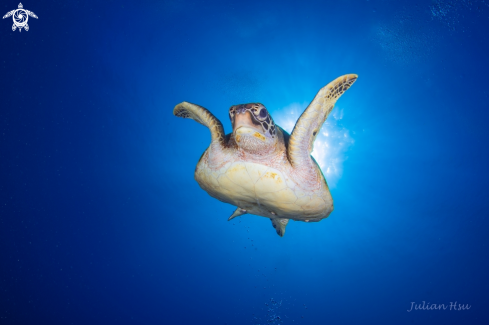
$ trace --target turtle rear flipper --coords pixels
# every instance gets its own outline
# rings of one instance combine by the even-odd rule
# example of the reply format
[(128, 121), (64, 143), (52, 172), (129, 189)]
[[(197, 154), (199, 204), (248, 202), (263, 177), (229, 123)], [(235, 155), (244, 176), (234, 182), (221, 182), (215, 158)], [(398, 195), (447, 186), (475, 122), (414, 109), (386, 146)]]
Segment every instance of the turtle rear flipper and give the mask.
[(29, 29), (29, 27), (27, 23), (24, 27), (27, 32)]
[(289, 221), (289, 219), (283, 218), (270, 218), (271, 222), (277, 233), (280, 237), (283, 237), (285, 233), (285, 229)]
[(12, 31), (15, 31), (16, 29), (17, 28), (15, 24), (13, 24), (12, 27)]
[(201, 124), (209, 128), (211, 133), (212, 143), (216, 143), (224, 145), (225, 141), (225, 137), (224, 130), (222, 124), (210, 111), (203, 107), (187, 102), (183, 102), (175, 106), (173, 113), (175, 116), (183, 118), (188, 118), (192, 119)]
[(236, 217), (246, 214), (247, 214), (247, 210), (243, 209), (242, 209), (238, 207), (234, 212), (228, 219), (228, 221), (229, 221), (235, 218)]
[(339, 97), (355, 82), (358, 77), (356, 74), (347, 74), (336, 79), (320, 90), (298, 120), (290, 136), (288, 150), (288, 156), (293, 167), (308, 165), (310, 158), (310, 154), (313, 150), (313, 145), (318, 133)]

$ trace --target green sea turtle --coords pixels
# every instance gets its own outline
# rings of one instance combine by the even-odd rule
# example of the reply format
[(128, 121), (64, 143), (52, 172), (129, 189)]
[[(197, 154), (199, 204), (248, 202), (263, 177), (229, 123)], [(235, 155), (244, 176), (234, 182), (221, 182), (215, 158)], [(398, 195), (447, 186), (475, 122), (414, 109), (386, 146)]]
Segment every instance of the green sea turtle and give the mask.
[(326, 181), (319, 166), (310, 154), (317, 135), (338, 98), (356, 81), (358, 75), (348, 74), (338, 78), (321, 89), (299, 119), (290, 135), (275, 123), (264, 105), (255, 103), (232, 106), (228, 112), (234, 132), (226, 135), (220, 121), (206, 109), (200, 106), (186, 102), (179, 103), (172, 112), (177, 117), (190, 118), (209, 128), (211, 133), (211, 143), (198, 162), (195, 172), (195, 178), (199, 185), (211, 196), (223, 202), (231, 204), (237, 207), (228, 220), (247, 213), (270, 218), (278, 235), (283, 236), (289, 220), (309, 222), (319, 221), (329, 216), (333, 209), (333, 201)]

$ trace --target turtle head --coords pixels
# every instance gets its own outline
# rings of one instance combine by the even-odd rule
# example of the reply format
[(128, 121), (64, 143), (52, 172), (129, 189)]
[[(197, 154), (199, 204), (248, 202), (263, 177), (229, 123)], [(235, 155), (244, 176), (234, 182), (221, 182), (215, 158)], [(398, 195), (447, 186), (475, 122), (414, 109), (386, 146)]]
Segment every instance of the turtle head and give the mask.
[(251, 153), (259, 153), (269, 151), (269, 149), (275, 148), (277, 141), (277, 130), (272, 118), (265, 106), (259, 103), (251, 103), (232, 106), (229, 111), (229, 115), (233, 128), (233, 134), (237, 144), (242, 149)]

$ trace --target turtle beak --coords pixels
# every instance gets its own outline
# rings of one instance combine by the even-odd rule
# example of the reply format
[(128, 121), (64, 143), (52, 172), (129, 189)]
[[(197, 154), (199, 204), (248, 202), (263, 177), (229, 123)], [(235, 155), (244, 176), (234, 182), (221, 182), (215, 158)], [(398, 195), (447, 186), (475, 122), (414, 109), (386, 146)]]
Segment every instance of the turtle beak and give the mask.
[(266, 141), (266, 137), (262, 133), (262, 128), (260, 124), (259, 124), (251, 117), (251, 113), (248, 111), (241, 113), (237, 113), (235, 116), (233, 133), (235, 138), (239, 144), (243, 136), (252, 136), (262, 141)]
[(243, 109), (242, 110), (238, 109), (235, 116), (233, 126), (233, 131), (235, 134), (238, 129), (243, 127), (252, 129), (261, 133), (262, 131), (261, 125), (255, 122), (250, 112)]

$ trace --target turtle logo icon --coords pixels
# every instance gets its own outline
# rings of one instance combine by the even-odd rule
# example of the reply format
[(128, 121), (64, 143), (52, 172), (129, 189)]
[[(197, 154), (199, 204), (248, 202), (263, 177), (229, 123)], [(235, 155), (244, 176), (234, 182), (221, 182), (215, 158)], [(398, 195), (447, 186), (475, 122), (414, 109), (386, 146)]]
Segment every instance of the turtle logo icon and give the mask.
[(18, 28), (20, 33), (23, 27), (27, 32), (29, 29), (29, 25), (27, 24), (28, 20), (29, 15), (30, 16), (37, 19), (39, 17), (32, 12), (24, 9), (22, 3), (19, 3), (18, 8), (9, 12), (3, 16), (3, 19), (13, 16), (13, 21), (12, 30), (14, 31)]

